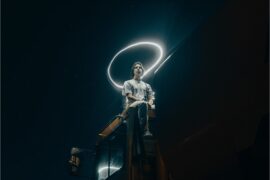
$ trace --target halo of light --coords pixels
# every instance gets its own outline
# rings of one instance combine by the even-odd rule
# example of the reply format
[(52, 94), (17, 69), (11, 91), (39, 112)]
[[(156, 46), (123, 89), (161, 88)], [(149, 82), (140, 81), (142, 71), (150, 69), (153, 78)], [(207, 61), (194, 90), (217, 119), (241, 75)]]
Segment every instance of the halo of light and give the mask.
[(158, 44), (153, 42), (143, 41), (144, 42), (139, 42), (129, 45), (126, 47), (122, 49), (114, 55), (114, 56), (110, 62), (107, 69), (107, 74), (110, 81), (115, 87), (120, 88), (122, 89), (123, 85), (121, 85), (115, 82), (111, 76), (111, 74), (110, 70), (113, 63), (118, 56), (125, 51), (131, 48), (133, 48), (142, 45), (149, 45), (154, 47), (158, 49), (159, 53), (159, 56), (155, 61), (151, 67), (144, 71), (142, 78), (145, 76), (157, 66), (162, 59), (163, 57), (163, 51), (162, 47)]

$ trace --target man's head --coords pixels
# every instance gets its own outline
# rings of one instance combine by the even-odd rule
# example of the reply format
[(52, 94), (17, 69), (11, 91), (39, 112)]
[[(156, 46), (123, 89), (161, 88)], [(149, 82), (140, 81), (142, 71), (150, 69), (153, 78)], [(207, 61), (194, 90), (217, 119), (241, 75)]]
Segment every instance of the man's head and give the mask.
[(134, 78), (134, 76), (141, 77), (143, 75), (144, 71), (144, 70), (143, 66), (141, 62), (136, 62), (132, 65), (131, 72), (131, 78)]

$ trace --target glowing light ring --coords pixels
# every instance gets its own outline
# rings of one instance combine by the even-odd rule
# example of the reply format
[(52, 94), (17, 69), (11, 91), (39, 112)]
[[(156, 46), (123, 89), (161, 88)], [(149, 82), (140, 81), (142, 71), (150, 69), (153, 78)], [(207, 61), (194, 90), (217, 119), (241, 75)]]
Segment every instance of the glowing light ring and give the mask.
[(158, 44), (153, 42), (137, 42), (139, 43), (132, 44), (122, 49), (117, 53), (116, 54), (112, 59), (109, 64), (108, 68), (107, 69), (107, 74), (109, 78), (109, 79), (112, 83), (115, 86), (122, 89), (123, 85), (117, 84), (112, 78), (110, 72), (111, 67), (116, 58), (123, 52), (131, 48), (133, 48), (142, 45), (148, 45), (156, 47), (159, 51), (159, 56), (155, 62), (151, 67), (146, 70), (145, 71), (143, 76), (141, 77), (143, 78), (145, 76), (157, 66), (162, 59), (163, 57), (163, 51), (162, 47)]

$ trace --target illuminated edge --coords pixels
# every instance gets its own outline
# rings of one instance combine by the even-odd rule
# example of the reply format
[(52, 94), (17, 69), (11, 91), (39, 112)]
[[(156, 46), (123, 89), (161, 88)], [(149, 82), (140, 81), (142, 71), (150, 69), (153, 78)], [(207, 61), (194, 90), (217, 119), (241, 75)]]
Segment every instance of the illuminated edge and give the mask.
[[(99, 168), (98, 171), (99, 174), (105, 170), (108, 170), (108, 167), (101, 167), (103, 168)], [(112, 166), (109, 168), (116, 171), (120, 169), (120, 167), (116, 167)]]

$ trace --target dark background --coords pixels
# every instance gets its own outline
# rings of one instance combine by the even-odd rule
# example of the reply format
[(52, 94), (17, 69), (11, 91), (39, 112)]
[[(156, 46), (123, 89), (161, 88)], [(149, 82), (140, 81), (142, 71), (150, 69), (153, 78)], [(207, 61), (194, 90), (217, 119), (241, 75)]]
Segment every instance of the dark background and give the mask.
[[(141, 40), (148, 39), (161, 42), (165, 49), (166, 55), (174, 49), (174, 54), (155, 76), (152, 74), (145, 80), (151, 84), (156, 93), (157, 115), (155, 133), (159, 140), (165, 163), (174, 179), (268, 179), (268, 131), (269, 127), (268, 100), (268, 68), (269, 64), (268, 1), (222, 1), (207, 0), (202, 2), (197, 0), (165, 1), (102, 1), (96, 2), (87, 0), (71, 1), (11, 1), (2, 1), (2, 149), (2, 179), (41, 179), (76, 179), (68, 175), (66, 164), (71, 146), (76, 146), (90, 149), (94, 147), (97, 134), (112, 117), (121, 111), (122, 98), (120, 92), (113, 88), (107, 79), (106, 70), (110, 60), (117, 51), (129, 44)], [(146, 62), (143, 58), (150, 57), (154, 53), (149, 49), (139, 49), (138, 52), (124, 55), (112, 71), (121, 80), (128, 79), (130, 65), (138, 58)]]

